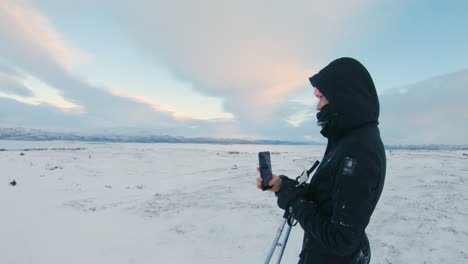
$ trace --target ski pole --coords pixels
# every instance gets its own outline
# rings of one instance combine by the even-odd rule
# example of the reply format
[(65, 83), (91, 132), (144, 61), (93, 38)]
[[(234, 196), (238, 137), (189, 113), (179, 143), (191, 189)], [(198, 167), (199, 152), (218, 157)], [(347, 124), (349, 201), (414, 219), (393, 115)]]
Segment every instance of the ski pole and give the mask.
[(277, 245), (278, 245), (278, 242), (283, 231), (285, 225), (287, 221), (287, 219), (284, 219), (280, 225), (278, 229), (277, 233), (274, 239), (270, 250), (264, 263), (265, 264), (269, 264), (269, 263)]
[(286, 247), (288, 240), (292, 227), (292, 226), (288, 224), (284, 240), (283, 241), (281, 249), (277, 260), (277, 264), (280, 264), (281, 262), (282, 257)]
[[(277, 264), (279, 264), (281, 261), (292, 227), (292, 223), (289, 223), (288, 222), (289, 215), (287, 211), (286, 210), (283, 216), (284, 219), (280, 226), (274, 239), (270, 250), (264, 263), (265, 264), (269, 264), (269, 263), (274, 252), (278, 244), (278, 242), (283, 231), (285, 224), (288, 223), (288, 224), (287, 230), (281, 248), (277, 261)], [(303, 172), (302, 176), (297, 177), (296, 181), (299, 181), (301, 185), (305, 183), (308, 179), (309, 175), (317, 168), (320, 163), (319, 161), (316, 161), (313, 165), (309, 170)]]

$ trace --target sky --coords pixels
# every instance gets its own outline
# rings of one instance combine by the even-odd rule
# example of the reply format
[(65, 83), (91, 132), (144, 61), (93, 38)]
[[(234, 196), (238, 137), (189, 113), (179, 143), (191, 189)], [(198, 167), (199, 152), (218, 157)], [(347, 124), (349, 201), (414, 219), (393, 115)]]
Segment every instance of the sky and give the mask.
[(316, 124), (316, 100), (308, 78), (335, 59), (341, 57), (354, 57), (364, 64), (374, 79), (382, 104), (380, 125), (384, 142), (392, 144), (468, 144), (468, 110), (465, 105), (468, 82), (468, 40), (467, 19), (468, 1), (366, 0), (336, 1), (281, 1), (277, 0), (233, 1), (202, 0), (198, 1), (120, 0), (83, 1), (60, 0), (0, 0), (0, 126), (36, 128), (57, 131), (168, 134), (180, 136), (208, 136), (222, 138), (268, 139), (325, 142)]

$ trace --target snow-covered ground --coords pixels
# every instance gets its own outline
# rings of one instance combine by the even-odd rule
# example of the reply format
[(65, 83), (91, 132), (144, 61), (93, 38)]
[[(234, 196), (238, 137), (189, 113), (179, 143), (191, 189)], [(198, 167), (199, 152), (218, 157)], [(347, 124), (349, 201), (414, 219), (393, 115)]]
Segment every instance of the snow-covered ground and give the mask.
[[(275, 173), (295, 176), (321, 157), (325, 147), (313, 146), (204, 145), (193, 144), (153, 144), (0, 141), (0, 164), (0, 263), (81, 263), (263, 263), (281, 219), (282, 212), (278, 208), (273, 194), (257, 190), (255, 186), (258, 151), (272, 151), (272, 165)], [(463, 155), (463, 151), (413, 151), (395, 150), (387, 153), (388, 163), (386, 184), (380, 201), (367, 230), (372, 246), (372, 263), (468, 263), (468, 156)], [(296, 263), (301, 244), (302, 230), (298, 226), (293, 229), (284, 258), (284, 263)], [(17, 186), (8, 185), (14, 179), (18, 182)]]

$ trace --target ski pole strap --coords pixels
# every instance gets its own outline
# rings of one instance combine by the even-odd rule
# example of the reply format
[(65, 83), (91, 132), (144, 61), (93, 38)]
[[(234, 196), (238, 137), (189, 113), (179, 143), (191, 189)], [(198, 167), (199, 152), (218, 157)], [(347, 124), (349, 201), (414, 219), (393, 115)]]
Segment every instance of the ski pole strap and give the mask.
[(307, 171), (308, 175), (310, 175), (317, 167), (320, 163), (317, 159), (316, 161), (311, 168)]
[(289, 216), (287, 219), (287, 224), (292, 227), (297, 225), (298, 221), (293, 218), (293, 216)]
[(296, 183), (297, 181), (296, 187), (298, 187), (302, 185), (307, 182), (311, 173), (315, 170), (320, 163), (319, 161), (316, 161), (313, 165), (309, 170), (304, 170), (301, 175), (296, 177)]
[(292, 214), (293, 210), (293, 209), (294, 208), (290, 207), (286, 210), (285, 211), (283, 215), (283, 218), (287, 220), (286, 221), (289, 226), (293, 226), (297, 225), (298, 221), (294, 222), (295, 219), (294, 218)]

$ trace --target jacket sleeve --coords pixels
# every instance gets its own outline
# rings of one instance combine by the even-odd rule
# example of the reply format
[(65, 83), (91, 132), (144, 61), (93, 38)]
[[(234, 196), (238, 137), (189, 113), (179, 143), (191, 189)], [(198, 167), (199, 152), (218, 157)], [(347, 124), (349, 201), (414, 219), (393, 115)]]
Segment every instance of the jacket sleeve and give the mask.
[(336, 181), (337, 185), (332, 196), (333, 211), (331, 216), (323, 215), (313, 201), (300, 200), (292, 203), (292, 212), (294, 217), (300, 224), (305, 231), (323, 246), (338, 255), (351, 255), (360, 245), (364, 234), (364, 230), (368, 223), (375, 206), (376, 200), (378, 195), (376, 190), (379, 183), (379, 168), (370, 164), (354, 159), (355, 164), (351, 171), (346, 167), (346, 159), (338, 171)]

